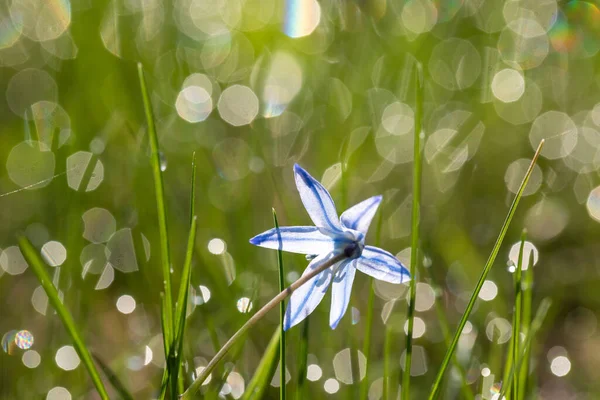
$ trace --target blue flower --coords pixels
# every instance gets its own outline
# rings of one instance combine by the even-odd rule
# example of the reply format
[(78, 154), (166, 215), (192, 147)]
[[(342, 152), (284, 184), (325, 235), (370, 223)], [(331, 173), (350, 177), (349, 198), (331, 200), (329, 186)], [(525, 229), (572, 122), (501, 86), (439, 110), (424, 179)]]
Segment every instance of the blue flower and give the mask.
[(370, 224), (382, 200), (382, 196), (374, 196), (355, 205), (344, 212), (339, 218), (333, 201), (327, 190), (296, 163), (294, 170), (296, 184), (302, 201), (315, 226), (295, 226), (269, 230), (252, 238), (249, 243), (262, 247), (303, 254), (312, 260), (303, 274), (306, 274), (333, 257), (342, 253), (347, 257), (317, 275), (293, 292), (289, 301), (284, 321), (284, 330), (288, 329), (305, 319), (320, 303), (331, 284), (332, 290), (332, 299), (330, 315), (330, 327), (335, 329), (346, 311), (349, 303), (352, 286), (357, 269), (362, 272), (377, 279), (392, 283), (403, 283), (410, 280), (409, 270), (390, 253), (377, 247), (364, 245), (364, 240)]

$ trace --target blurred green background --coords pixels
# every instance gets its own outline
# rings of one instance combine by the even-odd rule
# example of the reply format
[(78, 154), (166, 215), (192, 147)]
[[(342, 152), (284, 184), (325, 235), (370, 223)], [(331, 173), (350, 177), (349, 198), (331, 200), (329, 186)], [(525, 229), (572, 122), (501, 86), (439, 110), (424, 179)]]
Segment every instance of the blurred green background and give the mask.
[[(421, 237), (426, 259), (418, 279), (413, 366), (413, 399), (426, 396), (445, 351), (434, 303), (441, 305), (452, 327), (460, 317), (535, 148), (544, 137), (546, 144), (498, 258), (457, 350), (472, 389), (484, 400), (496, 393), (510, 336), (513, 301), (511, 262), (516, 262), (521, 229), (528, 228), (527, 253), (534, 251), (534, 307), (547, 295), (555, 302), (533, 349), (532, 384), (538, 399), (597, 399), (600, 394), (600, 333), (597, 326), (600, 282), (600, 176), (600, 2), (541, 0), (484, 1), (480, 0), (323, 0), (112, 0), (5, 0), (0, 5), (0, 331), (4, 351), (0, 353), (0, 398), (64, 400), (97, 397), (61, 323), (17, 247), (16, 237), (23, 233), (39, 248), (89, 347), (119, 375), (137, 399), (157, 396), (164, 361), (159, 318), (161, 278), (156, 209), (145, 120), (135, 63), (145, 66), (162, 152), (174, 281), (177, 285), (187, 239), (192, 152), (198, 153), (197, 210), (199, 217), (185, 353), (188, 378), (214, 354), (214, 341), (222, 343), (258, 308), (278, 291), (276, 253), (251, 246), (247, 239), (272, 227), (271, 206), (277, 210), (281, 225), (310, 225), (294, 185), (292, 167), (297, 161), (330, 190), (340, 211), (369, 196), (383, 194), (380, 245), (408, 264), (414, 115), (414, 67), (419, 61), (425, 68), (425, 131)], [(363, 345), (369, 279), (358, 273), (350, 310), (335, 332), (328, 327), (329, 295), (310, 317), (308, 392), (312, 398), (354, 398), (349, 347)], [(382, 398), (384, 324), (393, 328), (393, 377), (401, 376), (407, 287), (378, 283), (369, 379), (369, 400)], [(225, 386), (209, 389), (225, 398), (240, 398), (279, 319), (274, 311), (250, 333)], [(289, 392), (296, 386), (300, 327), (288, 332)], [(308, 264), (302, 255), (283, 255), (288, 281), (294, 281)], [(460, 398), (456, 374), (449, 373), (442, 398)], [(279, 374), (265, 397), (276, 398)], [(366, 241), (374, 243), (374, 227)], [(348, 175), (341, 180), (342, 162)]]

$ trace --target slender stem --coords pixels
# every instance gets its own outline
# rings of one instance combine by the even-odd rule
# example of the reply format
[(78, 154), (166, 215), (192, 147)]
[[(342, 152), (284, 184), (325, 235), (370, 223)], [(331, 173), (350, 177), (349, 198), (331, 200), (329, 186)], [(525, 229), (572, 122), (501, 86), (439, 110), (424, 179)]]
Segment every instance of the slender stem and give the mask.
[(373, 278), (369, 278), (369, 294), (367, 306), (366, 325), (366, 331), (363, 346), (363, 353), (367, 360), (365, 367), (365, 377), (361, 385), (359, 400), (366, 400), (368, 396), (369, 384), (369, 375), (370, 359), (371, 341), (373, 321), (375, 295)]
[[(524, 230), (522, 234), (517, 268), (515, 272), (515, 308), (513, 316), (513, 353), (512, 358), (514, 363), (516, 362), (520, 353), (520, 334), (521, 330), (520, 325), (521, 321), (522, 301), (522, 272), (524, 249), (526, 238), (526, 230)], [(519, 373), (520, 371), (518, 367), (514, 377), (513, 398), (518, 399), (519, 387)]]
[(392, 328), (387, 324), (385, 326), (384, 349), (383, 383), (382, 396), (382, 400), (388, 400), (392, 397), (390, 395), (391, 367), (391, 347), (393, 332)]
[(20, 237), (18, 241), (21, 251), (36, 275), (47, 296), (63, 323), (72, 340), (75, 349), (87, 370), (100, 396), (104, 400), (110, 399), (98, 372), (93, 362), (92, 357), (89, 351), (80, 335), (72, 316), (60, 299), (58, 292), (48, 274), (46, 268), (37, 251), (26, 237)]
[(437, 397), (442, 379), (451, 359), (470, 314), (477, 299), (482, 286), (493, 265), (509, 226), (516, 211), (518, 204), (536, 163), (544, 143), (542, 139), (537, 149), (514, 199), (510, 207), (506, 218), (501, 228), (500, 233), (492, 250), (470, 299), (460, 321), (450, 346), (445, 356), (435, 380), (430, 393), (429, 399), (432, 400)]
[(511, 385), (516, 371), (520, 368), (532, 343), (532, 339), (540, 328), (547, 314), (552, 302), (549, 298), (544, 298), (541, 303), (536, 313), (536, 315), (532, 323), (531, 330), (524, 343), (518, 359), (513, 366), (507, 380), (503, 383), (501, 391), (497, 399), (502, 399), (505, 395), (506, 392)]
[(420, 208), (421, 186), (421, 171), (422, 167), (421, 154), (421, 139), (423, 124), (423, 92), (424, 86), (422, 65), (418, 62), (415, 69), (416, 87), (416, 110), (415, 115), (414, 138), (413, 179), (412, 201), (411, 232), (411, 252), (410, 273), (412, 278), (410, 282), (410, 291), (407, 316), (408, 320), (408, 324), (406, 338), (406, 353), (403, 378), (402, 381), (402, 399), (410, 399), (410, 374), (412, 358), (412, 342), (414, 319), (416, 292), (416, 273), (419, 256), (418, 246), (419, 242)]
[(192, 384), (180, 398), (181, 400), (191, 399), (211, 372), (219, 362), (227, 353), (234, 344), (243, 336), (245, 332), (261, 319), (272, 309), (278, 304), (293, 293), (298, 288), (323, 271), (346, 258), (346, 254), (342, 253), (334, 256), (307, 274), (302, 276), (272, 299), (251, 317), (223, 346), (211, 360)]
[[(456, 354), (452, 359), (453, 364), (456, 369), (457, 370), (461, 380), (461, 388), (463, 395), (463, 399), (468, 400), (473, 400), (474, 396), (470, 388), (466, 377), (466, 373), (463, 367), (460, 363)], [(449, 347), (451, 342), (449, 326), (446, 317), (439, 301), (436, 300), (434, 303), (436, 313), (440, 326), (444, 340), (445, 344)]]
[(173, 339), (174, 324), (172, 307), (173, 303), (171, 287), (169, 242), (168, 237), (165, 199), (158, 140), (150, 98), (148, 93), (142, 64), (138, 62), (138, 72), (148, 129), (149, 139), (151, 150), (151, 164), (154, 177), (155, 195), (157, 203), (158, 223), (160, 239), (160, 244), (162, 260), (162, 270), (164, 286), (164, 293), (166, 306), (164, 310), (165, 314), (165, 326), (166, 330), (163, 334), (165, 343), (169, 347)]
[(303, 321), (302, 334), (298, 353), (299, 361), (297, 386), (295, 400), (303, 400), (305, 399), (304, 395), (306, 384), (307, 375), (308, 353), (309, 325), (310, 315)]
[[(286, 396), (286, 333), (284, 329), (285, 306), (285, 302), (281, 301), (279, 305), (280, 311), (280, 340), (279, 344), (280, 354), (280, 400), (285, 400)], [(272, 210), (273, 214), (274, 224), (277, 231), (279, 246), (277, 254), (278, 254), (279, 285), (280, 293), (285, 289), (284, 272), (282, 249), (282, 242), (277, 216), (274, 207)]]
[[(371, 351), (371, 343), (374, 314), (375, 293), (374, 284), (374, 279), (369, 277), (369, 294), (367, 307), (366, 324), (366, 329), (363, 347), (363, 353), (366, 358), (365, 373), (365, 377), (361, 383), (361, 386), (359, 400), (367, 400), (369, 388), (369, 372), (371, 361), (370, 355)], [(377, 220), (375, 235), (375, 246), (380, 247), (381, 232), (383, 217), (383, 206), (381, 206)]]
[[(522, 327), (522, 331), (525, 337), (529, 336), (531, 321), (532, 297), (533, 276), (534, 254), (532, 250), (530, 253), (528, 268), (525, 273), (524, 282), (522, 289), (523, 293)], [(519, 386), (518, 399), (524, 399), (527, 389), (530, 364), (530, 348), (527, 348), (525, 352), (525, 358), (524, 363), (520, 368), (519, 375)]]

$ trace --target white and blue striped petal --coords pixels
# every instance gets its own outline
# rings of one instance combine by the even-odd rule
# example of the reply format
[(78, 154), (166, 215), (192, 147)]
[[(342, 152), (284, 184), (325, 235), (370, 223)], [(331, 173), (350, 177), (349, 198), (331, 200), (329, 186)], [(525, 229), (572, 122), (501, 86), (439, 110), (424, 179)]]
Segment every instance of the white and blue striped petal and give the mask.
[(330, 232), (342, 232), (343, 230), (338, 218), (337, 212), (333, 201), (327, 190), (306, 171), (296, 164), (294, 170), (296, 185), (303, 203), (310, 217), (316, 226)]
[(372, 197), (357, 204), (342, 213), (341, 218), (341, 222), (345, 228), (356, 230), (366, 235), (371, 222), (382, 200), (382, 195)]
[(403, 283), (410, 280), (410, 274), (407, 268), (389, 252), (373, 246), (365, 246), (362, 252), (361, 257), (357, 259), (356, 268), (362, 272), (379, 280), (382, 280), (391, 283)]
[[(330, 284), (332, 277), (332, 271), (336, 266), (326, 269), (309, 280), (293, 292), (290, 298), (284, 318), (284, 330), (287, 330), (301, 322), (310, 314), (314, 311), (323, 298)], [(305, 275), (316, 268), (328, 259), (334, 254), (323, 254), (313, 259), (302, 275)]]
[(274, 228), (260, 234), (249, 240), (254, 245), (271, 249), (279, 249), (290, 252), (304, 254), (325, 254), (333, 251), (335, 247), (335, 243), (332, 238), (321, 233), (317, 227), (311, 226), (295, 226), (291, 227), (280, 227), (278, 230)]
[(335, 329), (346, 312), (350, 301), (351, 292), (356, 270), (355, 264), (357, 260), (346, 260), (341, 263), (333, 278), (330, 318), (330, 328)]

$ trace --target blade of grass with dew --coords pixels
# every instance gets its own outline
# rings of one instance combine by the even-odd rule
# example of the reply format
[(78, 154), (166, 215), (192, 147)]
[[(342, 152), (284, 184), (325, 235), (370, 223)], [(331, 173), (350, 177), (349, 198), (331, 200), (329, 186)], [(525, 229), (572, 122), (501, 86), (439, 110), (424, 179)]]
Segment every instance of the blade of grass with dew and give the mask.
[(133, 396), (129, 393), (125, 386), (121, 381), (118, 376), (98, 355), (93, 352), (90, 353), (97, 364), (98, 364), (113, 387), (123, 400), (134, 400)]
[[(533, 270), (534, 260), (534, 253), (532, 250), (529, 254), (529, 259), (528, 268), (525, 273), (524, 282), (522, 287), (523, 297), (522, 322), (522, 332), (526, 338), (530, 332), (531, 324), (532, 294), (533, 280), (534, 274)], [(523, 365), (521, 365), (519, 373), (519, 386), (518, 399), (524, 399), (527, 391), (530, 363), (530, 353), (531, 349), (527, 348), (525, 352), (525, 359)]]
[(507, 379), (503, 384), (498, 399), (502, 399), (506, 395), (506, 391), (510, 388), (517, 371), (521, 366), (532, 343), (533, 338), (541, 327), (551, 305), (552, 301), (548, 298), (544, 298), (540, 304), (533, 321), (531, 325), (531, 329), (524, 342), (518, 359), (512, 369)]
[(410, 271), (411, 276), (407, 318), (408, 324), (406, 338), (406, 353), (403, 378), (402, 379), (402, 399), (410, 399), (410, 374), (412, 359), (412, 346), (416, 293), (417, 267), (419, 259), (419, 233), (422, 163), (421, 140), (423, 125), (424, 77), (421, 63), (416, 63), (415, 76), (416, 89), (415, 94), (416, 102), (414, 136), (413, 175), (412, 209), (411, 222), (411, 248)]
[(483, 270), (460, 321), (450, 346), (443, 360), (439, 371), (432, 386), (429, 399), (432, 400), (437, 397), (443, 377), (458, 343), (459, 339), (481, 289), (491, 269), (502, 244), (505, 235), (515, 213), (519, 202), (536, 163), (544, 143), (543, 139), (539, 145), (521, 183), (502, 226), (498, 237)]
[(148, 130), (149, 139), (151, 150), (151, 163), (154, 179), (155, 195), (157, 204), (158, 222), (160, 241), (162, 271), (164, 287), (164, 292), (166, 307), (163, 308), (165, 322), (163, 334), (163, 339), (165, 343), (165, 347), (168, 349), (173, 340), (174, 324), (172, 311), (173, 303), (171, 288), (169, 244), (164, 189), (159, 149), (158, 138), (155, 126), (151, 102), (148, 92), (142, 64), (138, 63), (138, 73)]
[(70, 313), (60, 299), (57, 290), (54, 286), (45, 268), (45, 264), (40, 257), (37, 251), (26, 237), (20, 237), (18, 240), (21, 251), (24, 257), (33, 270), (37, 278), (44, 290), (50, 302), (55, 309), (72, 340), (75, 349), (87, 370), (100, 396), (104, 400), (108, 400), (109, 398), (101, 378), (93, 362), (91, 354), (86, 346)]
[[(280, 373), (280, 400), (285, 400), (286, 396), (286, 333), (284, 329), (285, 305), (285, 301), (281, 301), (279, 305), (280, 317)], [(285, 286), (284, 275), (284, 271), (282, 251), (282, 241), (279, 229), (278, 221), (275, 209), (272, 209), (274, 224), (278, 234), (279, 247), (277, 252), (277, 256), (279, 276), (279, 288), (280, 292), (284, 290)]]
[(195, 152), (192, 159), (192, 171), (190, 201), (190, 228), (185, 257), (178, 294), (175, 311), (175, 322), (176, 320), (173, 350), (175, 354), (170, 356), (174, 359), (171, 373), (172, 377), (171, 381), (172, 393), (176, 398), (178, 395), (178, 388), (181, 384), (179, 377), (181, 366), (186, 319), (189, 288), (191, 279), (191, 270), (197, 227), (197, 218), (195, 215), (195, 189), (196, 163)]
[[(363, 353), (366, 357), (365, 370), (365, 376), (361, 383), (359, 398), (361, 400), (367, 400), (369, 388), (369, 378), (371, 343), (373, 322), (374, 318), (374, 306), (375, 300), (374, 279), (369, 276), (369, 294), (367, 306), (366, 325), (364, 342), (363, 343)], [(376, 228), (374, 245), (379, 248), (380, 242), (382, 224), (383, 208), (383, 207), (379, 211)]]
[(296, 400), (304, 400), (305, 398), (304, 394), (306, 386), (307, 375), (308, 353), (309, 325), (310, 314), (303, 322), (299, 348), (298, 351), (298, 357), (299, 361), (298, 366), (298, 372), (296, 392)]
[[(513, 345), (512, 360), (513, 366), (520, 354), (520, 342), (522, 301), (522, 272), (524, 249), (527, 234), (525, 229), (523, 231), (520, 246), (518, 264), (515, 273), (515, 308), (513, 316), (513, 326), (512, 339)], [(518, 396), (519, 390), (519, 368), (517, 367), (514, 377), (513, 392), (513, 396)]]
[(334, 256), (310, 272), (302, 276), (283, 291), (278, 294), (274, 297), (251, 317), (243, 326), (239, 328), (229, 340), (224, 344), (210, 361), (203, 371), (199, 375), (192, 384), (183, 394), (179, 400), (191, 399), (199, 389), (202, 384), (215, 367), (224, 357), (228, 352), (245, 334), (254, 324), (264, 317), (267, 313), (295, 291), (299, 287), (326, 269), (331, 267), (336, 263), (345, 259), (347, 257), (342, 253)]
[(261, 399), (265, 391), (268, 386), (277, 366), (277, 360), (279, 352), (280, 339), (282, 330), (279, 326), (272, 336), (254, 373), (242, 397), (242, 400), (257, 400)]

